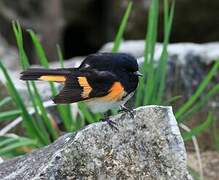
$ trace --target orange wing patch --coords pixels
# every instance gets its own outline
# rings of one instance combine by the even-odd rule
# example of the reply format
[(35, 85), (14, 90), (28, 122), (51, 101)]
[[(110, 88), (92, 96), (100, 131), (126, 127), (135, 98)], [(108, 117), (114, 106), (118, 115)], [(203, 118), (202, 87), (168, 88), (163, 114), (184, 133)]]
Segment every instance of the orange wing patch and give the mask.
[(66, 79), (66, 77), (65, 76), (51, 75), (44, 75), (40, 77), (39, 80), (48, 81), (60, 82), (64, 82)]
[(115, 82), (109, 91), (109, 94), (105, 95), (107, 96), (102, 97), (103, 100), (110, 101), (117, 101), (122, 99), (122, 98), (126, 93), (124, 90), (124, 88), (120, 82)]
[(83, 98), (88, 98), (90, 93), (92, 90), (92, 88), (89, 84), (86, 77), (78, 77), (78, 80), (79, 84), (83, 89), (83, 91), (81, 95)]

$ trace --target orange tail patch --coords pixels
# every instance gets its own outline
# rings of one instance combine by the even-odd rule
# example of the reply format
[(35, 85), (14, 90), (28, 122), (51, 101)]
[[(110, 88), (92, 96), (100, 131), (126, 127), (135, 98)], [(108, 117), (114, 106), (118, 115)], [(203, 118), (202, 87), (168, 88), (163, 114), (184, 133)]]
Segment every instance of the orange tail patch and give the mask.
[(65, 76), (53, 75), (45, 75), (41, 76), (37, 79), (39, 80), (48, 81), (61, 82), (65, 82), (66, 78)]

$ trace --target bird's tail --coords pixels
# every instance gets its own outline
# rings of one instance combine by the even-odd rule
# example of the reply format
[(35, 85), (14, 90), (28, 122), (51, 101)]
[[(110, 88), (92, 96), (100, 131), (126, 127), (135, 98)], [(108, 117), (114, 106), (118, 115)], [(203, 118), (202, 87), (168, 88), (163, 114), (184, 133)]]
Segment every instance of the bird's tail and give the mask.
[(50, 69), (34, 68), (30, 68), (32, 69), (28, 69), (22, 72), (21, 71), (21, 75), (20, 79), (25, 80), (37, 80), (48, 81), (61, 82), (65, 82), (65, 81), (67, 77), (72, 71), (73, 67), (71, 70), (71, 68), (67, 69), (68, 68), (56, 69)]

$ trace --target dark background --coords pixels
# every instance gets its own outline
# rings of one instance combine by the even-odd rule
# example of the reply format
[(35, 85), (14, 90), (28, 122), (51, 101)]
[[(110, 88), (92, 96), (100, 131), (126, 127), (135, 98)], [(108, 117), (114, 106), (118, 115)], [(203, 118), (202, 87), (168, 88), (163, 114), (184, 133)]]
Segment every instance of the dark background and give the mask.
[[(76, 56), (83, 56), (97, 51), (105, 43), (114, 39), (120, 21), (128, 2), (127, 0), (40, 0), (0, 0), (0, 35), (8, 41), (11, 45), (15, 45), (14, 35), (12, 34), (11, 25), (12, 20), (18, 20), (25, 29), (30, 28), (37, 32), (49, 57), (50, 61), (57, 60), (56, 44), (60, 44), (63, 49), (65, 58), (70, 58)], [(190, 42), (201, 43), (219, 40), (219, 0), (177, 0), (176, 4), (173, 28), (171, 38), (171, 42)], [(147, 21), (147, 14), (150, 0), (133, 0), (134, 4), (133, 9), (124, 38), (127, 39), (144, 39)], [(30, 40), (25, 31), (25, 45), (32, 63), (36, 63)], [(158, 40), (162, 41), (163, 28), (162, 27), (162, 4), (160, 10), (160, 16)]]

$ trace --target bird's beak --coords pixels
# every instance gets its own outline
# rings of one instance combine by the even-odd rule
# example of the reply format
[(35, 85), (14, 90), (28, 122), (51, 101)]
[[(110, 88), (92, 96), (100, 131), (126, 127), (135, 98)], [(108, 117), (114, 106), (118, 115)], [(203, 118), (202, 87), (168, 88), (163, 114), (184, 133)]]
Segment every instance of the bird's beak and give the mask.
[(137, 70), (134, 74), (138, 76), (143, 76), (143, 74), (138, 71)]

